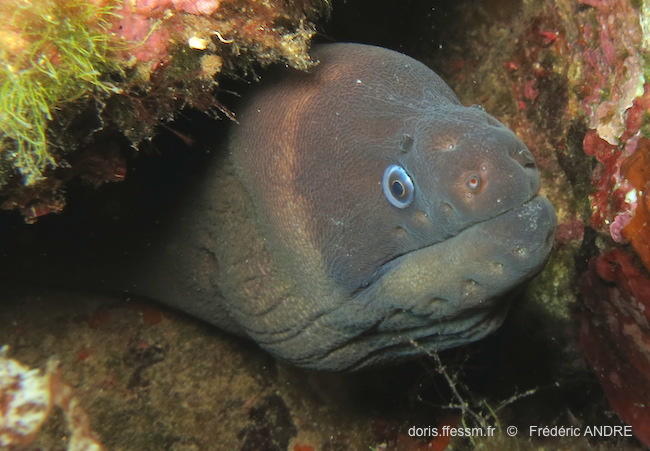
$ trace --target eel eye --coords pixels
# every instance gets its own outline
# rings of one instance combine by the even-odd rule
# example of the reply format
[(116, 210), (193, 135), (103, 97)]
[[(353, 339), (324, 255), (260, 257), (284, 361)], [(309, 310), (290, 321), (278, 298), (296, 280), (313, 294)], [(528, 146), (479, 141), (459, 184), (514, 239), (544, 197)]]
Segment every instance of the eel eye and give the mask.
[(398, 208), (406, 208), (412, 203), (414, 194), (414, 185), (408, 173), (400, 165), (391, 165), (386, 168), (383, 176), (382, 185), (383, 192), (388, 201), (394, 206)]
[(481, 185), (481, 180), (480, 176), (476, 174), (473, 174), (468, 177), (466, 181), (466, 185), (470, 190), (475, 191), (479, 189)]

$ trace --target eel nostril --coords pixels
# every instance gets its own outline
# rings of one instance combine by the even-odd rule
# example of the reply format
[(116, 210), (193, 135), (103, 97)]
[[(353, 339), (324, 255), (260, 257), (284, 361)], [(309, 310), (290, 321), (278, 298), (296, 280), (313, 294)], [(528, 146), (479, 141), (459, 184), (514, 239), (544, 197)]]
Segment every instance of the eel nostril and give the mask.
[(510, 151), (510, 156), (522, 166), (528, 169), (535, 169), (536, 167), (535, 161), (533, 155), (528, 149), (524, 148), (520, 148), (515, 150)]

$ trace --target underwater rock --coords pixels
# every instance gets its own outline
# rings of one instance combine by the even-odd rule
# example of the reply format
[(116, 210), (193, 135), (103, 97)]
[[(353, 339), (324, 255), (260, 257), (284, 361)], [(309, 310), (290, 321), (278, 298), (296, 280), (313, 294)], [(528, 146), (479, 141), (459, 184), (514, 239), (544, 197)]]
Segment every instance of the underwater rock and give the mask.
[(47, 213), (60, 211), (64, 206), (66, 184), (73, 178), (90, 179), (93, 186), (105, 182), (105, 178), (97, 177), (78, 160), (103, 159), (101, 149), (106, 139), (119, 141), (125, 156), (153, 137), (158, 126), (173, 119), (182, 108), (191, 107), (212, 115), (222, 114), (232, 119), (231, 112), (216, 99), (214, 92), (221, 74), (238, 77), (253, 73), (255, 66), (281, 62), (303, 70), (314, 64), (307, 53), (315, 28), (313, 22), (330, 10), (327, 0), (307, 0), (302, 2), (235, 0), (146, 0), (133, 1), (103, 0), (90, 2), (75, 0), (8, 0), (0, 3), (0, 14), (9, 19), (0, 24), (0, 193), (4, 200), (1, 208), (20, 210), (31, 223)]
[[(473, 49), (458, 56), (454, 67), (471, 65), (473, 71), (448, 72), (451, 85), (466, 98), (482, 99), (486, 107), (511, 127), (529, 146), (539, 164), (545, 193), (556, 206), (559, 224), (555, 249), (549, 263), (527, 295), (551, 319), (544, 325), (552, 330), (565, 330), (552, 336), (561, 338), (554, 349), (558, 356), (570, 350), (565, 360), (568, 366), (556, 369), (557, 374), (574, 371), (571, 364), (582, 360), (575, 342), (575, 310), (584, 308), (592, 318), (605, 319), (611, 310), (606, 302), (599, 304), (587, 285), (577, 284), (591, 257), (601, 255), (600, 262), (610, 259), (609, 251), (629, 244), (640, 259), (626, 260), (625, 265), (646, 278), (650, 252), (646, 193), (648, 185), (647, 147), (650, 94), (646, 83), (649, 34), (647, 1), (612, 0), (555, 0), (548, 2), (521, 2), (522, 11), (514, 15), (496, 14), (498, 23), (475, 31), (463, 48)], [(636, 378), (628, 353), (614, 353), (622, 377)], [(598, 329), (590, 324), (591, 339), (597, 343)], [(622, 284), (632, 272), (621, 272), (617, 284)], [(515, 25), (507, 31), (498, 20)], [(629, 414), (620, 414), (625, 421), (635, 421)], [(611, 402), (616, 411), (624, 404)], [(647, 399), (643, 393), (638, 393), (637, 399)], [(634, 432), (642, 430), (637, 420)]]
[(622, 234), (631, 244), (633, 248), (645, 266), (646, 270), (650, 270), (650, 199), (647, 194), (650, 187), (650, 138), (639, 138), (636, 143), (636, 148), (634, 154), (630, 156), (623, 162), (621, 170), (628, 182), (629, 187), (625, 197), (631, 210), (620, 213), (617, 218), (624, 217)]
[(634, 434), (646, 445), (650, 447), (650, 277), (636, 266), (632, 256), (619, 248), (594, 258), (590, 263), (588, 272), (583, 276), (581, 285), (584, 307), (579, 313), (580, 323), (579, 340), (586, 357), (596, 374), (611, 406), (621, 419), (632, 426)]
[(65, 417), (70, 435), (67, 449), (73, 451), (100, 451), (104, 449), (90, 427), (89, 420), (70, 386), (63, 382), (57, 361), (50, 360), (44, 373), (38, 370), (31, 369), (13, 359), (8, 358), (8, 347), (0, 347), (0, 446), (4, 449), (21, 449), (32, 443), (51, 414), (54, 407), (60, 407)]
[[(356, 378), (302, 371), (282, 365), (254, 347), (179, 313), (151, 303), (52, 290), (39, 290), (30, 294), (10, 294), (4, 297), (0, 317), (0, 342), (11, 345), (11, 360), (19, 360), (26, 371), (44, 365), (56, 354), (60, 362), (60, 371), (86, 413), (93, 430), (107, 450), (158, 451), (162, 449), (239, 450), (248, 442), (249, 449), (293, 449), (291, 442), (312, 445), (312, 450), (367, 449), (376, 441), (368, 425), (371, 408), (359, 407), (358, 394), (371, 377), (379, 385), (385, 381), (385, 375), (364, 374)], [(64, 437), (69, 436), (66, 419), (54, 408), (28, 449), (65, 450)], [(0, 389), (0, 432), (2, 428), (2, 394)]]
[[(610, 235), (615, 242), (625, 244), (629, 240), (633, 241), (633, 245), (645, 262), (640, 243), (640, 227), (642, 223), (640, 219), (644, 216), (643, 194), (648, 178), (646, 155), (649, 141), (647, 137), (647, 121), (650, 104), (650, 85), (646, 85), (644, 94), (636, 99), (626, 115), (625, 129), (619, 137), (620, 144), (611, 144), (599, 136), (596, 130), (591, 130), (585, 135), (583, 143), (584, 152), (597, 160), (599, 164), (593, 172), (594, 193), (590, 196), (592, 213), (591, 220), (592, 226)], [(633, 225), (628, 228), (628, 224), (637, 213), (637, 206), (640, 206), (637, 219)]]
[(641, 2), (639, 11), (626, 1), (613, 2), (583, 1), (596, 8), (599, 27), (593, 29), (585, 28), (585, 38), (598, 38), (599, 45), (584, 55), (591, 69), (588, 81), (593, 84), (591, 94), (585, 97), (584, 104), (591, 112), (589, 124), (593, 129), (586, 134), (583, 143), (585, 153), (594, 156), (599, 163), (593, 174), (594, 191), (591, 197), (591, 224), (619, 245), (630, 243), (642, 265), (623, 248), (607, 250), (591, 261), (581, 284), (580, 342), (586, 357), (598, 377), (611, 407), (622, 419), (633, 427), (634, 434), (646, 445), (650, 445), (650, 332), (648, 310), (650, 306), (650, 242), (648, 184), (650, 180), (650, 142), (647, 129), (650, 110), (650, 85), (645, 83), (643, 57), (648, 38), (646, 2)]

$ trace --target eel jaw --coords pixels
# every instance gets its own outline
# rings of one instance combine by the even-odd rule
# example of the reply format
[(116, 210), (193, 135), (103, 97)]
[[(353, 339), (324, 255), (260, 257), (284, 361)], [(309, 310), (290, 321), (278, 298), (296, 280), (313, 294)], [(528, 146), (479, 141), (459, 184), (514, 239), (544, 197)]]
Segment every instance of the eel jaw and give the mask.
[(545, 197), (536, 196), (527, 202), (500, 215), (469, 227), (450, 239), (403, 255), (390, 262), (377, 280), (355, 296), (303, 326), (302, 331), (268, 350), (296, 365), (321, 370), (352, 370), (389, 363), (407, 358), (469, 343), (480, 339), (497, 329), (503, 321), (509, 304), (502, 299), (505, 294), (537, 273), (543, 266), (552, 248), (556, 220), (553, 208)]

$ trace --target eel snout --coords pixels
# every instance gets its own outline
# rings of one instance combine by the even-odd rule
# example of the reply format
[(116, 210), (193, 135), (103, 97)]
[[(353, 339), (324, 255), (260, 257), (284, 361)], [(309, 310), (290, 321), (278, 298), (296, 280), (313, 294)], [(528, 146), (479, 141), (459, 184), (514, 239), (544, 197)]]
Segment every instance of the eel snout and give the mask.
[(391, 263), (391, 268), (362, 297), (374, 295), (376, 301), (372, 308), (384, 311), (384, 318), (367, 331), (362, 340), (356, 339), (349, 342), (350, 350), (358, 346), (374, 346), (369, 358), (354, 363), (355, 368), (374, 364), (378, 361), (394, 361), (426, 351), (441, 350), (477, 340), (491, 333), (501, 325), (509, 304), (501, 296), (539, 271), (545, 262), (552, 247), (556, 219), (554, 210), (548, 199), (537, 195), (533, 199), (494, 218), (471, 226), (452, 239), (409, 253)]
[[(538, 272), (544, 264), (552, 247), (556, 218), (553, 207), (545, 197), (535, 196), (531, 200), (496, 217), (471, 226), (452, 239), (410, 252), (388, 263), (383, 274), (373, 283), (342, 307), (319, 318), (318, 323), (327, 323), (342, 338), (337, 345), (299, 359), (293, 363), (308, 367), (353, 370), (402, 360), (413, 356), (457, 346), (481, 339), (496, 330), (502, 323), (509, 305), (506, 293)], [(358, 330), (361, 314), (364, 318), (365, 329)]]

